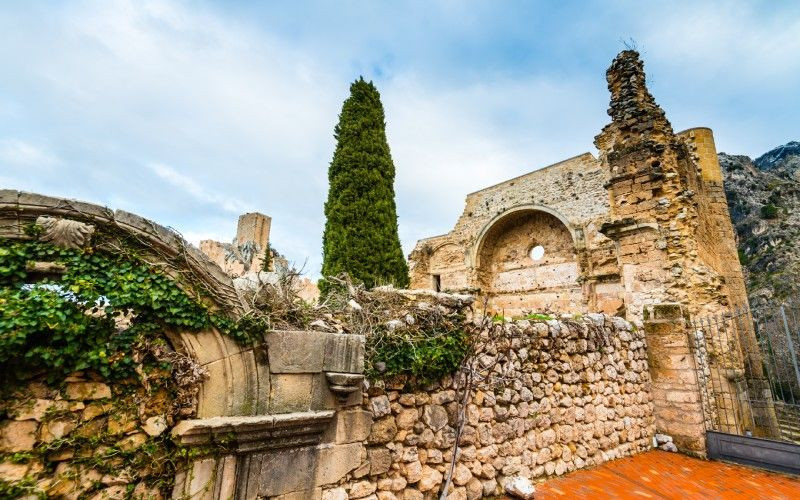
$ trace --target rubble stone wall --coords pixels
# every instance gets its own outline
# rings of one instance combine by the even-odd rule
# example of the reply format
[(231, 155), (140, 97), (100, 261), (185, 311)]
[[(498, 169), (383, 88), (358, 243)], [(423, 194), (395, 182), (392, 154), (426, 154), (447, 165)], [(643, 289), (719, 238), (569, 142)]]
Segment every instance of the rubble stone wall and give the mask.
[(515, 475), (538, 480), (647, 450), (651, 445), (655, 429), (649, 385), (650, 381), (643, 333), (622, 319), (592, 313), (578, 320), (517, 321), (504, 324), (501, 330), (510, 340), (510, 351), (487, 349), (478, 360), (497, 378), (483, 381), (476, 380), (465, 407), (461, 405), (463, 380), (451, 377), (417, 390), (407, 390), (402, 382), (371, 384), (364, 396), (363, 408), (338, 415), (355, 423), (367, 437), (364, 442), (366, 455), (339, 486), (323, 489), (322, 498), (351, 498), (416, 499), (437, 497), (452, 459), (457, 430), (463, 418), (463, 423), (450, 497), (475, 499), (502, 493), (504, 482)]

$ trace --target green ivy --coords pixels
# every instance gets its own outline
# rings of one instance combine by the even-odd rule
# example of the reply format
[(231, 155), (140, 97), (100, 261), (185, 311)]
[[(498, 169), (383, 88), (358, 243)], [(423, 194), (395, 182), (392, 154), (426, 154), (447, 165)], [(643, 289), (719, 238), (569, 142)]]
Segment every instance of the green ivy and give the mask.
[(40, 498), (46, 498), (46, 495), (36, 489), (36, 481), (31, 477), (26, 477), (21, 480), (15, 481), (8, 481), (4, 479), (0, 479), (0, 498), (6, 499), (32, 496)]
[[(210, 309), (188, 295), (166, 271), (146, 263), (133, 252), (113, 253), (89, 248), (80, 250), (64, 249), (42, 242), (0, 240), (0, 364), (10, 369), (45, 370), (52, 379), (69, 372), (87, 369), (94, 370), (107, 377), (123, 377), (131, 374), (134, 364), (130, 355), (135, 344), (143, 338), (170, 328), (194, 331), (213, 327), (241, 342), (247, 342), (259, 326), (252, 320), (236, 321)], [(41, 279), (31, 275), (32, 262), (52, 262), (64, 267), (64, 273)], [(127, 315), (133, 318), (130, 327), (122, 331), (116, 331), (114, 319)]]

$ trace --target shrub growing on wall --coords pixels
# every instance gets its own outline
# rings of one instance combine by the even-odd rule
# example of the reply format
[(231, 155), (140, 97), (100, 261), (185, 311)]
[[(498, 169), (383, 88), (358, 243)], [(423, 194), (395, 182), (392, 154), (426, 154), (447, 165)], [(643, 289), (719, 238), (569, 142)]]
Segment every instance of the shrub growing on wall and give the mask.
[[(407, 265), (399, 242), (394, 187), (395, 170), (385, 133), (384, 112), (379, 93), (372, 82), (366, 82), (362, 77), (351, 85), (349, 98), (344, 102), (339, 121), (335, 128), (336, 148), (329, 169), (329, 194), (325, 206), (326, 224), (323, 239), (323, 276), (331, 276), (346, 272), (355, 280), (363, 283), (369, 288), (382, 284), (391, 283), (399, 287), (406, 287), (409, 281)], [(324, 293), (331, 285), (323, 280), (320, 285)]]
[[(113, 253), (95, 249), (76, 250), (60, 248), (46, 243), (0, 240), (0, 373), (1, 377), (11, 370), (20, 370), (34, 373), (45, 372), (55, 379), (73, 371), (89, 369), (108, 377), (122, 377), (130, 375), (133, 368), (131, 352), (133, 346), (152, 334), (171, 328), (195, 331), (214, 326), (239, 341), (246, 342), (251, 334), (247, 322), (234, 320), (213, 312), (187, 294), (168, 273), (149, 265), (134, 254)], [(31, 262), (53, 262), (63, 267), (63, 273), (37, 281), (29, 272)], [(127, 316), (131, 323), (124, 329), (117, 328), (115, 320)]]

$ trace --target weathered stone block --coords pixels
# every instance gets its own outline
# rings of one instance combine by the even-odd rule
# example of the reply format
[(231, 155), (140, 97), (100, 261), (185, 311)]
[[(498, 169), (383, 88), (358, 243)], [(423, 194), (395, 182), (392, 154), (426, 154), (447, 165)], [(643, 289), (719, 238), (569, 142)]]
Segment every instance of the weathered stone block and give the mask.
[(319, 447), (318, 453), (316, 473), (314, 477), (314, 485), (323, 485), (335, 483), (341, 479), (349, 472), (357, 468), (361, 462), (361, 458), (364, 448), (360, 443), (350, 443), (352, 444), (334, 445), (323, 445)]
[[(297, 491), (312, 490), (316, 487), (315, 480), (315, 469), (319, 450), (314, 447), (303, 447), (272, 450), (266, 453), (259, 453), (251, 458), (249, 471), (247, 475), (256, 486), (252, 493), (265, 497), (270, 497)], [(248, 487), (248, 498), (250, 492)]]
[(365, 441), (370, 434), (372, 426), (372, 414), (361, 409), (354, 409), (352, 410), (345, 410), (337, 412), (333, 424), (326, 435), (323, 439), (325, 441), (331, 441), (337, 444), (344, 444)]
[(270, 385), (271, 389), (270, 398), (270, 413), (288, 413), (293, 412), (306, 411), (311, 408), (313, 375), (309, 374), (301, 374), (272, 374), (270, 377)]
[(392, 463), (391, 453), (388, 449), (376, 447), (368, 449), (368, 459), (370, 466), (369, 474), (372, 476), (383, 474), (389, 471)]
[(103, 383), (97, 382), (69, 382), (66, 387), (66, 395), (68, 399), (75, 400), (93, 400), (107, 398), (111, 398), (111, 391), (109, 386)]
[(364, 372), (364, 348), (365, 340), (363, 336), (346, 334), (330, 334), (326, 335), (324, 366), (323, 367), (324, 371), (329, 372), (351, 373), (360, 374)]
[(37, 421), (29, 420), (23, 421), (6, 421), (0, 425), (0, 451), (7, 452), (13, 452), (28, 451), (32, 450), (36, 442), (36, 431), (38, 427)]
[(299, 373), (316, 373), (322, 371), (324, 359), (327, 334), (316, 332), (294, 331), (274, 331), (265, 335), (268, 353), (270, 372), (274, 374)]

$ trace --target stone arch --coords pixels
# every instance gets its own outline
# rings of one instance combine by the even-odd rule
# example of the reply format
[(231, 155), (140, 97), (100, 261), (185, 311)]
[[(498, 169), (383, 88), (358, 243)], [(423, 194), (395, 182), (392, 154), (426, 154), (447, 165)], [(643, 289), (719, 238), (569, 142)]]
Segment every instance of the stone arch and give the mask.
[[(90, 236), (85, 241), (86, 245), (104, 235), (113, 235), (141, 252), (151, 262), (155, 262), (174, 276), (180, 275), (188, 282), (204, 291), (201, 298), (193, 287), (181, 286), (187, 293), (204, 302), (211, 308), (223, 311), (235, 319), (247, 312), (248, 306), (239, 296), (230, 277), (200, 251), (185, 241), (176, 231), (134, 214), (80, 201), (12, 190), (2, 190), (0, 194), (0, 238), (29, 240), (33, 238), (25, 232), (29, 225), (49, 218), (54, 224), (66, 221), (75, 227), (86, 226)], [(174, 349), (187, 355), (194, 361), (208, 370), (210, 375), (201, 387), (196, 412), (198, 417), (252, 414), (259, 409), (255, 402), (269, 380), (262, 380), (252, 347), (240, 345), (214, 328), (199, 332), (172, 331), (164, 333)]]
[[(180, 445), (198, 447), (196, 457), (176, 473), (173, 497), (199, 499), (272, 497), (289, 493), (306, 498), (322, 485), (338, 483), (346, 473), (357, 467), (366, 452), (360, 442), (339, 443), (334, 418), (339, 408), (360, 405), (364, 365), (364, 340), (363, 336), (311, 331), (271, 331), (250, 343), (238, 343), (211, 327), (203, 331), (163, 331), (163, 335), (175, 351), (182, 353), (208, 372), (192, 405), (195, 419), (183, 414), (169, 432)], [(201, 252), (185, 242), (177, 232), (136, 215), (83, 202), (9, 190), (0, 190), (0, 239), (40, 240), (68, 248), (93, 248), (111, 252), (120, 245), (133, 248), (144, 260), (165, 270), (187, 293), (236, 320), (249, 311), (230, 278)], [(225, 451), (209, 452), (221, 440), (225, 442)], [(40, 262), (41, 267), (56, 269), (58, 263)], [(34, 222), (41, 231), (28, 231)]]
[(480, 234), (473, 251), (477, 282), (482, 294), (489, 298), (492, 309), (512, 315), (517, 315), (527, 311), (578, 311), (584, 308), (584, 297), (579, 278), (581, 273), (578, 244), (580, 232), (572, 228), (562, 215), (554, 210), (539, 206), (520, 206), (504, 212), (496, 217), (486, 225)]
[(492, 229), (496, 227), (499, 222), (521, 212), (542, 212), (550, 215), (560, 221), (569, 232), (572, 238), (573, 242), (577, 245), (580, 240), (580, 231), (574, 228), (574, 227), (563, 214), (547, 206), (532, 204), (526, 204), (513, 207), (500, 213), (491, 219), (480, 231), (470, 252), (470, 263), (472, 267), (476, 268), (480, 267), (480, 251), (486, 241), (486, 237)]

